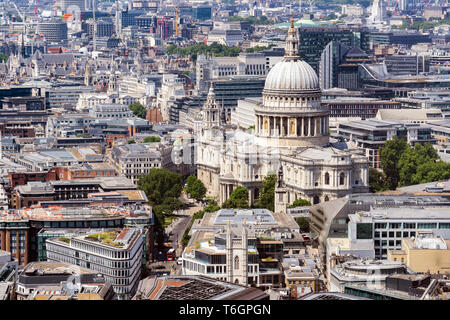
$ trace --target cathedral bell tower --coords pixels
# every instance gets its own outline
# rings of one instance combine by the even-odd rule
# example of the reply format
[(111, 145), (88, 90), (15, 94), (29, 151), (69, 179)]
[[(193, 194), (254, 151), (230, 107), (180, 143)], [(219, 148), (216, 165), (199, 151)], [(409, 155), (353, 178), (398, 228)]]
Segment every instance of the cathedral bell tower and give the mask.
[(206, 101), (203, 107), (203, 119), (204, 125), (203, 125), (205, 129), (209, 129), (214, 127), (218, 127), (220, 124), (220, 113), (219, 106), (216, 100), (216, 97), (214, 92), (213, 85), (212, 81), (211, 80), (211, 85), (208, 93)]

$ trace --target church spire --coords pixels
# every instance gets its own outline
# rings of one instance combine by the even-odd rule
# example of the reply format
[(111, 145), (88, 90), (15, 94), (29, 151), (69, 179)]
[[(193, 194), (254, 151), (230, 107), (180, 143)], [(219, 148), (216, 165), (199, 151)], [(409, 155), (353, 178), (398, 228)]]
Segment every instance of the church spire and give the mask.
[(298, 47), (298, 41), (299, 43), (297, 31), (294, 25), (294, 19), (293, 14), (291, 14), (290, 25), (290, 27), (288, 31), (288, 35), (286, 39), (285, 56), (285, 60), (286, 58), (291, 59), (297, 59), (299, 58)]

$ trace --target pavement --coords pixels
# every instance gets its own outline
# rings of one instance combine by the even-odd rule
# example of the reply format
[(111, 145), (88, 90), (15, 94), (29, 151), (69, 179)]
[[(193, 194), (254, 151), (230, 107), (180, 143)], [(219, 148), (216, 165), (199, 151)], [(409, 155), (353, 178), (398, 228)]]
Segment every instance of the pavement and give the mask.
[(197, 202), (190, 204), (188, 199), (184, 193), (181, 193), (180, 200), (184, 203), (188, 205), (188, 209), (182, 210), (177, 214), (178, 218), (171, 225), (166, 228), (166, 233), (169, 234), (172, 232), (172, 236), (169, 237), (173, 240), (172, 245), (176, 252), (176, 256), (180, 256), (182, 252), (182, 247), (181, 242), (185, 231), (189, 225), (191, 219), (194, 213), (203, 209), (202, 203)]
[[(189, 224), (193, 214), (203, 208), (202, 203), (189, 203), (189, 200), (183, 192), (179, 198), (182, 202), (188, 205), (188, 207), (175, 213), (177, 217), (165, 230), (166, 235), (170, 235), (169, 237), (170, 247), (174, 248), (176, 253), (176, 258), (180, 257), (183, 250), (181, 242), (185, 231)], [(152, 274), (181, 274), (181, 265), (179, 265), (174, 261), (157, 261), (148, 264)], [(159, 260), (163, 260), (165, 256), (164, 251), (160, 254), (155, 254), (155, 257), (159, 257)]]

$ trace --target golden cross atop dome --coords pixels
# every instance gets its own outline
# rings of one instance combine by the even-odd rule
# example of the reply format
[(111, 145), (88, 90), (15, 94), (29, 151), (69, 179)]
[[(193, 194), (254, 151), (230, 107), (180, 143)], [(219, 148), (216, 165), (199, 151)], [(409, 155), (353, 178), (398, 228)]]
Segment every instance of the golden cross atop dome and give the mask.
[(293, 28), (294, 28), (294, 16), (293, 12), (291, 12), (290, 27)]

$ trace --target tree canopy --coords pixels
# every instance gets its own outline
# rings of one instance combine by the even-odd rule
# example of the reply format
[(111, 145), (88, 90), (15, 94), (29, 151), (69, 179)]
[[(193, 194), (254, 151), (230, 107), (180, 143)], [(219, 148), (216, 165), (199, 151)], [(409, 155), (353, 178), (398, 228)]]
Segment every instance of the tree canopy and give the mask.
[(430, 143), (421, 144), (417, 144), (413, 147), (410, 146), (402, 139), (395, 137), (391, 140), (388, 140), (381, 149), (380, 154), (381, 166), (383, 173), (379, 172), (375, 169), (370, 169), (369, 174), (370, 191), (376, 192), (386, 190), (394, 190), (400, 186), (406, 186), (442, 180), (450, 178), (450, 164), (441, 160), (437, 152)]
[(272, 45), (264, 46), (257, 46), (259, 45), (246, 49), (245, 53), (246, 52), (247, 53), (252, 53), (265, 50), (268, 50), (275, 46), (276, 45), (270, 44)]
[(311, 206), (312, 205), (310, 201), (303, 199), (299, 198), (295, 200), (294, 201), (290, 207), (309, 206)]
[(399, 29), (405, 29), (424, 30), (431, 29), (437, 26), (443, 25), (446, 24), (450, 24), (450, 19), (440, 19), (434, 20), (431, 17), (430, 21), (420, 21), (416, 20), (411, 23), (411, 20), (407, 19), (402, 19), (402, 26), (399, 27)]
[(161, 140), (162, 139), (158, 136), (148, 136), (150, 137), (145, 137), (143, 140), (144, 143), (147, 143), (160, 142)]
[(385, 146), (381, 148), (380, 152), (381, 166), (386, 176), (387, 189), (395, 190), (398, 184), (400, 178), (399, 173), (398, 162), (402, 153), (409, 147), (406, 141), (395, 136), (394, 135), (393, 139), (386, 141)]
[(386, 183), (386, 176), (383, 172), (371, 167), (369, 169), (369, 178), (370, 192), (374, 193), (387, 190)]
[(185, 191), (186, 193), (190, 194), (191, 197), (197, 200), (199, 200), (203, 199), (205, 195), (207, 190), (202, 181), (198, 179), (193, 175), (192, 175), (187, 178), (186, 182)]
[(309, 232), (310, 230), (310, 225), (308, 219), (304, 217), (300, 217), (296, 219), (296, 221), (299, 226), (301, 231), (304, 232)]
[(7, 62), (9, 58), (9, 56), (5, 54), (0, 54), (0, 62)]
[(248, 201), (248, 190), (247, 188), (242, 186), (237, 186), (232, 192), (229, 198), (223, 203), (222, 208), (249, 208)]
[(259, 195), (259, 200), (255, 203), (255, 207), (260, 208), (265, 208), (271, 211), (274, 211), (275, 188), (277, 178), (275, 174), (270, 174), (266, 176), (265, 176), (262, 183), (262, 187), (261, 191)]
[(417, 143), (413, 148), (409, 147), (403, 152), (398, 162), (399, 174), (400, 179), (399, 184), (401, 186), (405, 186), (441, 180), (450, 178), (450, 164), (440, 160), (439, 156), (435, 148), (430, 143), (427, 143), (423, 146)]
[(192, 60), (196, 61), (199, 54), (209, 54), (209, 55), (213, 54), (217, 57), (232, 56), (230, 57), (238, 56), (242, 49), (239, 47), (231, 47), (224, 45), (215, 42), (210, 45), (206, 45), (206, 44), (202, 42), (191, 46), (182, 47), (178, 47), (175, 45), (171, 45), (167, 46), (166, 52), (171, 55), (176, 54), (183, 56), (189, 56)]
[(131, 104), (130, 103), (129, 108), (135, 116), (140, 118), (145, 119), (146, 117), (146, 109), (142, 104), (138, 102), (135, 102)]
[(248, 17), (244, 18), (239, 16), (232, 16), (228, 18), (228, 21), (232, 22), (233, 21), (244, 21), (248, 22), (252, 25), (268, 25), (273, 24), (275, 23), (266, 16), (256, 17)]
[(184, 205), (178, 198), (180, 196), (182, 189), (182, 184), (183, 180), (181, 175), (166, 169), (152, 168), (147, 175), (141, 175), (138, 180), (137, 185), (139, 189), (144, 191), (152, 208), (156, 218), (155, 225), (158, 230), (162, 230), (165, 215), (169, 215), (173, 213), (173, 211), (181, 209)]

